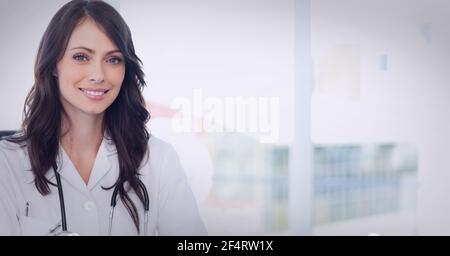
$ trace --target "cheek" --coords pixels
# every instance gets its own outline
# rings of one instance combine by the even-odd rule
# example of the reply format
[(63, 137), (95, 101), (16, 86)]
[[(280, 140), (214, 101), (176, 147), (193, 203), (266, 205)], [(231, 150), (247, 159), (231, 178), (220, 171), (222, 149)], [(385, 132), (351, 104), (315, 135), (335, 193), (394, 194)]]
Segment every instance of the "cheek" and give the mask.
[(85, 76), (84, 71), (80, 66), (62, 63), (61, 65), (58, 65), (58, 76), (59, 86), (62, 90), (63, 89), (72, 87), (82, 81)]
[(121, 86), (124, 79), (125, 72), (125, 68), (119, 67), (115, 68), (110, 68), (112, 69), (108, 70), (108, 74), (107, 76), (110, 83), (115, 87), (119, 87)]

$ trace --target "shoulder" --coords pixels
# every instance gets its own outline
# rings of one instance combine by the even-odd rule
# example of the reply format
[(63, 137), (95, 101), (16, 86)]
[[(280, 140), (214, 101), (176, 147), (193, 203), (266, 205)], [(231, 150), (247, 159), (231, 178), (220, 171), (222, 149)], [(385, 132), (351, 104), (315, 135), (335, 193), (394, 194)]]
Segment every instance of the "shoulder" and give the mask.
[(152, 134), (148, 142), (148, 148), (150, 153), (150, 157), (152, 157), (161, 160), (159, 161), (163, 161), (168, 158), (178, 157), (176, 152), (173, 146), (165, 141), (153, 135)]
[(172, 145), (156, 136), (152, 134), (148, 142), (149, 148), (156, 148), (162, 150), (173, 150), (173, 149)]
[(0, 139), (0, 162), (2, 162), (5, 160), (13, 158), (22, 158), (27, 148), (23, 145), (8, 141), (6, 139), (2, 139), (1, 141)]
[(151, 172), (147, 174), (156, 175), (157, 180), (163, 179), (168, 176), (176, 175), (177, 176), (181, 174), (183, 176), (184, 172), (180, 164), (178, 154), (172, 145), (165, 141), (153, 135), (152, 134), (148, 142), (148, 154), (144, 157), (143, 162), (143, 172)]
[(28, 175), (22, 170), (29, 170), (29, 161), (27, 155), (27, 150), (25, 146), (12, 142), (2, 139), (4, 140), (0, 140), (0, 180), (11, 182), (10, 178), (14, 178), (13, 177), (22, 179), (24, 175)]
[(4, 153), (5, 154), (16, 154), (19, 152), (24, 151), (25, 148), (26, 150), (26, 142), (17, 143), (9, 141), (8, 139), (16, 139), (24, 135), (22, 134), (24, 133), (18, 132), (17, 133), (10, 135), (1, 139), (0, 140), (0, 152)]
[[(10, 164), (14, 164), (23, 163), (24, 158), (27, 158), (28, 152), (27, 154), (26, 142), (17, 143), (9, 141), (5, 138), (4, 138), (0, 140), (0, 165), (4, 166), (4, 164), (9, 162)], [(8, 137), (13, 139), (23, 135), (21, 133), (17, 133), (15, 134)]]

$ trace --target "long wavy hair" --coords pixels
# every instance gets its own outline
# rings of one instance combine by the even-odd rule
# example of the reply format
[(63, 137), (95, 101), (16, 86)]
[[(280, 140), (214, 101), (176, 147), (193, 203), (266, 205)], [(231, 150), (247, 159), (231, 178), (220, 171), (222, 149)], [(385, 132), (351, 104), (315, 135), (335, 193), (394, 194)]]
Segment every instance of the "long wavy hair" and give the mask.
[(87, 18), (94, 20), (104, 31), (120, 50), (125, 60), (125, 74), (121, 89), (116, 99), (105, 111), (103, 125), (106, 133), (116, 146), (120, 171), (118, 179), (112, 186), (104, 189), (110, 189), (118, 185), (119, 197), (126, 207), (139, 233), (139, 216), (135, 205), (127, 193), (131, 188), (135, 191), (142, 203), (143, 193), (138, 184), (139, 175), (138, 170), (145, 155), (148, 151), (148, 142), (150, 135), (145, 127), (150, 115), (145, 106), (145, 102), (141, 92), (145, 84), (141, 60), (136, 56), (130, 30), (120, 14), (111, 6), (101, 1), (73, 0), (63, 6), (55, 15), (50, 22), (40, 42), (34, 69), (35, 81), (25, 101), (22, 130), (18, 135), (7, 140), (18, 143), (27, 148), (36, 187), (43, 196), (50, 193), (49, 184), (55, 185), (46, 178), (45, 174), (53, 168), (57, 169), (57, 158), (62, 128), (62, 117), (65, 113), (61, 103), (57, 78), (53, 75), (57, 64), (64, 54), (71, 35), (75, 27)]

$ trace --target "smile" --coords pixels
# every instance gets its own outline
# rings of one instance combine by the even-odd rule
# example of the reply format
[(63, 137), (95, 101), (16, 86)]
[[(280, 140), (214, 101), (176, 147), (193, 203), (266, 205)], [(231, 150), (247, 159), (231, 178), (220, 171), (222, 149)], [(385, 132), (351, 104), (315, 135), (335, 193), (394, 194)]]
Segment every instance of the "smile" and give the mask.
[(83, 92), (85, 96), (92, 100), (101, 100), (104, 98), (105, 98), (106, 93), (110, 91), (106, 89), (92, 89), (79, 88), (79, 90)]

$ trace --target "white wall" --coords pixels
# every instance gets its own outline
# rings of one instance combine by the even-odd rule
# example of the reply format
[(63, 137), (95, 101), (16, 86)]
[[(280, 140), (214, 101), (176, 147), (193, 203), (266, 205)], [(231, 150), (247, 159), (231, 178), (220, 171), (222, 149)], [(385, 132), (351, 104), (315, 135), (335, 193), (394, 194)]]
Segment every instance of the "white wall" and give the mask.
[(23, 106), (25, 98), (33, 83), (34, 79), (34, 62), (40, 40), (52, 16), (65, 1), (53, 1), (49, 0), (35, 1), (26, 1), (0, 0), (0, 33), (1, 37), (0, 42), (0, 75), (1, 79), (0, 88), (0, 130), (14, 130), (19, 128), (21, 123)]

